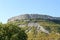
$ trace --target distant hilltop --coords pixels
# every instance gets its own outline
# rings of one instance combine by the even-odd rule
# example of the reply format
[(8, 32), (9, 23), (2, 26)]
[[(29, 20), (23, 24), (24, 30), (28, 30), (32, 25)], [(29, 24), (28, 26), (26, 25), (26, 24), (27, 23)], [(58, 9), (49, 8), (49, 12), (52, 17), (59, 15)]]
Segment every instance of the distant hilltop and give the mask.
[(9, 23), (11, 21), (21, 20), (25, 20), (36, 19), (42, 19), (47, 20), (45, 19), (50, 20), (60, 20), (60, 17), (53, 17), (48, 15), (36, 14), (24, 14), (22, 15), (16, 16), (8, 19)]

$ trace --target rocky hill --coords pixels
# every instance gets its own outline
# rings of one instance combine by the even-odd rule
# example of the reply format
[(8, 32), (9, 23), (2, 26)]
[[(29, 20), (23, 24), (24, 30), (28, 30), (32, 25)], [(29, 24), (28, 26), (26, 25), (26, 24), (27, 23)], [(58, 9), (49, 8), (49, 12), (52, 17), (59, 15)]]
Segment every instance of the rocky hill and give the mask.
[(39, 19), (48, 20), (55, 22), (60, 23), (60, 17), (54, 17), (47, 15), (35, 14), (24, 14), (22, 15), (16, 16), (9, 19), (8, 18), (8, 22), (15, 21), (16, 21), (20, 20), (18, 21), (23, 20), (28, 20), (32, 19), (37, 20)]
[[(41, 15), (41, 14), (23, 14), (23, 15), (16, 16), (8, 19), (8, 22), (10, 22), (19, 26), (18, 27), (22, 28), (23, 30), (25, 30), (26, 33), (27, 33), (28, 36), (28, 39), (29, 39), (31, 40), (35, 38), (37, 38), (36, 40), (38, 40), (38, 38), (43, 38), (44, 39), (44, 37), (48, 38), (46, 36), (50, 37), (51, 36), (52, 38), (56, 38), (56, 35), (57, 37), (60, 37), (59, 35), (60, 35), (60, 17), (53, 17), (48, 15)], [(46, 35), (46, 34), (48, 34)], [(49, 35), (51, 35), (49, 36)]]

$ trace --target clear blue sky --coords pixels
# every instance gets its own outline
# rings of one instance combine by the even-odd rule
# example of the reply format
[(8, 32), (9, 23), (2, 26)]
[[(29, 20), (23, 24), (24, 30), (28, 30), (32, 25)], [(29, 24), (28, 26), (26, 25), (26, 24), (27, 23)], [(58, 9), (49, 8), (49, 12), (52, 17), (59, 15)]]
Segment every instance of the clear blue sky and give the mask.
[(57, 16), (60, 17), (60, 0), (0, 0), (0, 22), (4, 22), (3, 23), (7, 22), (7, 20), (11, 17), (23, 14), (29, 13), (30, 14), (35, 14), (33, 13), (37, 14), (36, 13), (40, 14), (44, 14), (53, 16)]

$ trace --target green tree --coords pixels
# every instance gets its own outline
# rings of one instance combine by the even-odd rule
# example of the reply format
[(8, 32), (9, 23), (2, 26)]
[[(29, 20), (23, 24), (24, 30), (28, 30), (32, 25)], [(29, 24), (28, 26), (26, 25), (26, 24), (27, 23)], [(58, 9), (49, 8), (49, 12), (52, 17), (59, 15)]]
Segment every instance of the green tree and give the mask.
[(22, 29), (16, 26), (18, 25), (7, 23), (9, 24), (0, 24), (0, 40), (27, 40), (27, 36), (24, 30), (20, 30)]

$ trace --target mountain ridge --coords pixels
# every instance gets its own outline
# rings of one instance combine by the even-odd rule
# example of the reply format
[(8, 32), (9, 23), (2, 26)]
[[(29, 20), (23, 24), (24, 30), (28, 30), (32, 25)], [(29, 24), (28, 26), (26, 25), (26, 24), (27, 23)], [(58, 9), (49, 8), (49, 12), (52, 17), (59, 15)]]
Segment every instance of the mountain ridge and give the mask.
[(47, 15), (37, 14), (24, 14), (22, 15), (16, 16), (8, 19), (8, 21), (12, 21), (19, 20), (23, 20), (28, 19), (26, 20), (33, 19), (40, 19), (38, 18), (45, 19), (56, 20), (60, 20), (60, 17), (55, 17)]

